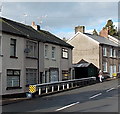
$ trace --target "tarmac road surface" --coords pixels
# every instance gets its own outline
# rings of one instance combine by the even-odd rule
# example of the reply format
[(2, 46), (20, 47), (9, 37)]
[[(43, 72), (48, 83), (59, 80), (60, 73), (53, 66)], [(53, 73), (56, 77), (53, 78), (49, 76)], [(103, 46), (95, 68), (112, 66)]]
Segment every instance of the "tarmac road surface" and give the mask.
[(67, 91), (51, 95), (40, 97), (34, 98), (30, 100), (26, 100), (24, 101), (6, 105), (2, 106), (3, 112), (38, 112), (118, 112), (118, 107), (120, 95), (120, 83), (118, 83), (118, 79), (114, 79), (116, 80), (107, 81), (102, 83), (99, 83), (92, 85)]

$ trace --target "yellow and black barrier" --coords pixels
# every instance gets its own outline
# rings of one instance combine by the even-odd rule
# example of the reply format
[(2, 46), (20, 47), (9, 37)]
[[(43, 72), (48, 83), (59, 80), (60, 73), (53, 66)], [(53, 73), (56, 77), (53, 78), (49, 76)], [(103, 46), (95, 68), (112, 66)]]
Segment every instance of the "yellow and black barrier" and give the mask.
[(37, 85), (30, 85), (29, 88), (29, 93), (35, 93), (37, 91), (36, 86)]

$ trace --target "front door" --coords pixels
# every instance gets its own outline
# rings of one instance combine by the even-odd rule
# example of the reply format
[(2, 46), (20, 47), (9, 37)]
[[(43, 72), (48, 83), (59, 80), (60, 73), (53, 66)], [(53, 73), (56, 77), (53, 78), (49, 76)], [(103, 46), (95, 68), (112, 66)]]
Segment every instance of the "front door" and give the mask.
[(58, 70), (59, 69), (51, 69), (50, 72), (50, 82), (53, 82), (58, 81), (58, 75), (59, 77)]

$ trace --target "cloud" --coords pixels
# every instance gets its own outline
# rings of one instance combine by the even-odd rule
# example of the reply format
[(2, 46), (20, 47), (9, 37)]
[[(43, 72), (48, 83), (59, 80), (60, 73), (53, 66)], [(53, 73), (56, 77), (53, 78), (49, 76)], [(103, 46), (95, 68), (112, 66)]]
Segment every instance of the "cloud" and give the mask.
[[(86, 30), (91, 30), (96, 29), (99, 31), (105, 24), (108, 19), (110, 19), (117, 20), (118, 16), (118, 3), (116, 2), (58, 2), (35, 2), (37, 0), (34, 0), (34, 2), (30, 2), (29, 2), (25, 0), (21, 0), (21, 2), (7, 2), (3, 3), (2, 15), (5, 17), (9, 18), (16, 21), (23, 22), (26, 20), (26, 24), (32, 25), (31, 24), (33, 20), (34, 22), (35, 20), (36, 24), (40, 24), (42, 29), (46, 29), (62, 37), (64, 37), (71, 36), (71, 35), (74, 31), (74, 27), (79, 25), (83, 25), (86, 26)], [(41, 20), (42, 22), (42, 24), (38, 22)], [(27, 17), (24, 16), (24, 14), (27, 14)], [(47, 15), (47, 17), (43, 17), (46, 15)], [(12, 0), (15, 1), (17, 0)], [(107, 1), (109, 0), (104, 0)], [(4, 0), (6, 1), (8, 0)]]

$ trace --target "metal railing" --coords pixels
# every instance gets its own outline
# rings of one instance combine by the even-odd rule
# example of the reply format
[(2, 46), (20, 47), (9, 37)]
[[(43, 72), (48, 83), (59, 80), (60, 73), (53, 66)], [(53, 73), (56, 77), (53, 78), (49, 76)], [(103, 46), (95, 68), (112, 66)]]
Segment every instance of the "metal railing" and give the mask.
[(39, 95), (47, 94), (51, 93), (58, 92), (66, 90), (75, 88), (84, 86), (88, 85), (93, 84), (96, 82), (96, 77), (90, 77), (86, 78), (77, 79), (69, 80), (56, 82), (46, 83), (41, 84), (31, 85), (29, 87), (29, 93), (33, 94), (32, 93)]

